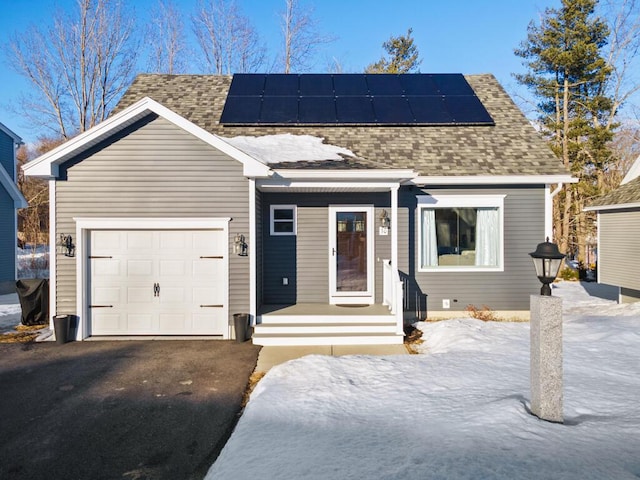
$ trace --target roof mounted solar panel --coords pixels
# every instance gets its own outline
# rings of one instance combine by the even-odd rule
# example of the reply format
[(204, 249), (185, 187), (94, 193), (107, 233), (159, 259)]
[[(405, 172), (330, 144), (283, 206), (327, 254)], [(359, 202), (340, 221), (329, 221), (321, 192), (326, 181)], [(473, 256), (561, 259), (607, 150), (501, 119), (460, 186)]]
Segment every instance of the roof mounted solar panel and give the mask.
[(283, 74), (271, 74), (266, 76), (266, 79), (264, 91), (265, 96), (299, 96), (299, 75)]
[(447, 96), (452, 95), (474, 96), (475, 94), (473, 90), (466, 80), (463, 75), (457, 74), (438, 74), (436, 75), (432, 75), (432, 78), (437, 87), (439, 94)]
[(403, 86), (400, 80), (400, 76), (395, 74), (367, 74), (365, 76), (368, 87), (369, 94), (373, 96), (389, 95), (400, 96), (403, 94)]
[(224, 125), (399, 125), (445, 126), (450, 125), (493, 125), (494, 121), (463, 75), (459, 74), (246, 74), (236, 74), (233, 78), (220, 121)]
[(405, 95), (438, 95), (439, 93), (438, 88), (431, 75), (426, 74), (418, 75), (407, 75), (400, 75), (399, 79), (402, 85), (403, 89)]
[(444, 96), (445, 106), (451, 116), (453, 124), (479, 124), (492, 122), (492, 119), (478, 98), (474, 96), (452, 96)]
[(298, 123), (298, 96), (264, 96), (263, 99), (261, 111), (261, 123), (276, 124), (285, 124)]
[(376, 123), (381, 124), (410, 124), (415, 123), (415, 118), (409, 106), (409, 102), (405, 96), (394, 96), (389, 95), (385, 96), (373, 96), (372, 99)]
[(334, 96), (333, 77), (332, 75), (322, 74), (305, 74), (303, 75), (299, 75), (299, 92), (301, 97), (310, 96)]
[(364, 74), (337, 74), (333, 76), (335, 96), (364, 96), (368, 95), (368, 88)]
[(264, 88), (267, 75), (263, 74), (243, 74), (241, 75), (234, 75), (229, 95), (240, 95), (259, 96), (264, 93)]
[(443, 96), (411, 96), (407, 97), (408, 102), (417, 124), (434, 125), (442, 125), (453, 124), (452, 118), (445, 105)]
[(299, 98), (299, 110), (298, 121), (302, 124), (336, 124), (337, 118), (335, 100), (334, 96), (304, 96)]
[(221, 117), (221, 123), (234, 124), (255, 124), (260, 123), (261, 115), (262, 96), (236, 96), (227, 98)]
[(337, 123), (352, 124), (376, 124), (373, 110), (371, 97), (366, 96), (344, 96), (336, 98)]

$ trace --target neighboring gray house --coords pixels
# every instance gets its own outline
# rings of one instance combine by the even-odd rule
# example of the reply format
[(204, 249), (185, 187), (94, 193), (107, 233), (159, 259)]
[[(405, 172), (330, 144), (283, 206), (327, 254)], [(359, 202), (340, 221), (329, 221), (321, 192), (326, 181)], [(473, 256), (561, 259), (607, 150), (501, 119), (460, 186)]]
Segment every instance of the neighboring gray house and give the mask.
[(618, 188), (608, 194), (594, 200), (585, 211), (597, 211), (598, 247), (598, 282), (608, 284), (619, 287), (619, 303), (640, 301), (640, 259), (640, 156), (629, 171)]
[(233, 314), (247, 312), (255, 325), (254, 344), (402, 343), (404, 323), (461, 312), (469, 305), (486, 306), (504, 316), (528, 315), (529, 295), (540, 290), (528, 254), (551, 233), (552, 184), (574, 181), (492, 75), (364, 75), (254, 75), (232, 77), (203, 75), (139, 75), (108, 120), (27, 164), (24, 173), (51, 179), (52, 240), (72, 236), (76, 256), (51, 255), (52, 312), (79, 316), (78, 337), (120, 335), (215, 335), (230, 339)]
[(17, 240), (17, 217), (16, 210), (27, 206), (26, 201), (16, 185), (16, 148), (22, 144), (22, 139), (0, 122), (0, 250), (0, 294), (15, 292), (15, 284), (17, 276), (16, 256)]

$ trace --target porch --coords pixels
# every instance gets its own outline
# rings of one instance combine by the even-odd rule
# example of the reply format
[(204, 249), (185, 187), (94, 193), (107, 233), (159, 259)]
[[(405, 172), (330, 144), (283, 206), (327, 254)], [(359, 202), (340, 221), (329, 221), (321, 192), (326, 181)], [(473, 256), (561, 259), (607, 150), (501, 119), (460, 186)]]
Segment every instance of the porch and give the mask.
[(302, 345), (367, 345), (402, 344), (404, 336), (402, 304), (403, 286), (389, 260), (384, 260), (383, 304), (354, 304), (298, 303), (290, 305), (263, 305), (259, 311), (253, 335), (253, 344), (267, 346)]

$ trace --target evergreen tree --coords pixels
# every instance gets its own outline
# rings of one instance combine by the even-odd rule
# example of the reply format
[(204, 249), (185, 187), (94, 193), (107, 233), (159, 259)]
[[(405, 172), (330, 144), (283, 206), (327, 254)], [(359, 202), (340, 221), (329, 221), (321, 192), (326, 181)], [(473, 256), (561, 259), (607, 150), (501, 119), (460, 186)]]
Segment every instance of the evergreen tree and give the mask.
[(403, 73), (416, 72), (422, 60), (420, 59), (417, 47), (414, 43), (412, 36), (412, 29), (409, 28), (406, 35), (401, 35), (397, 37), (392, 37), (382, 45), (384, 49), (387, 53), (387, 57), (383, 56), (378, 62), (373, 63), (366, 67), (365, 73), (393, 73), (398, 74)]
[(612, 112), (613, 100), (606, 92), (611, 70), (603, 56), (603, 49), (607, 44), (609, 32), (606, 22), (593, 14), (598, 0), (563, 0), (560, 9), (546, 9), (539, 26), (531, 22), (528, 28), (528, 37), (515, 52), (529, 70), (525, 74), (515, 76), (518, 81), (531, 89), (539, 101), (540, 123), (552, 149), (579, 182), (572, 185), (565, 185), (563, 194), (556, 196), (554, 204), (554, 227), (556, 239), (563, 252), (577, 253), (580, 260), (584, 259), (585, 240), (593, 228), (593, 222), (588, 220), (582, 209), (587, 199), (603, 192), (603, 172), (615, 161), (609, 147), (615, 125), (607, 121)]

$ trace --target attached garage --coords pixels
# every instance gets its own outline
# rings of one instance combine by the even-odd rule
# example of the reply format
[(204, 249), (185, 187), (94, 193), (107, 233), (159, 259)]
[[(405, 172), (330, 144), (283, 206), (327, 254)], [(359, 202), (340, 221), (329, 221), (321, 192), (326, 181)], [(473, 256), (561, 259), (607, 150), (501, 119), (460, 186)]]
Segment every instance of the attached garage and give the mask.
[(85, 316), (83, 337), (94, 336), (141, 335), (147, 336), (198, 335), (229, 337), (228, 278), (228, 219), (76, 219), (83, 252), (79, 251), (77, 256), (81, 259), (79, 276), (87, 281), (80, 281), (83, 309)]

